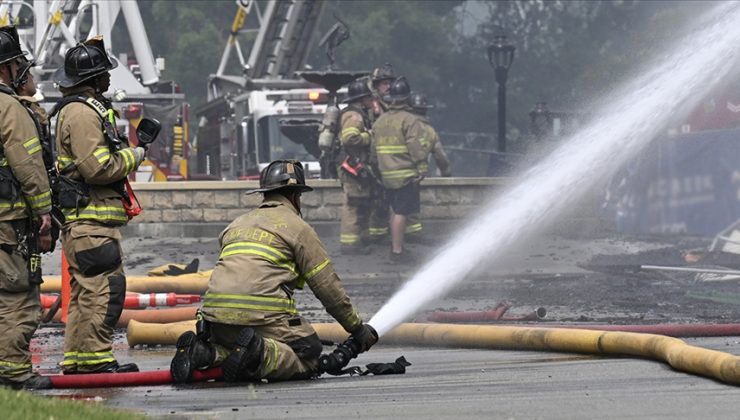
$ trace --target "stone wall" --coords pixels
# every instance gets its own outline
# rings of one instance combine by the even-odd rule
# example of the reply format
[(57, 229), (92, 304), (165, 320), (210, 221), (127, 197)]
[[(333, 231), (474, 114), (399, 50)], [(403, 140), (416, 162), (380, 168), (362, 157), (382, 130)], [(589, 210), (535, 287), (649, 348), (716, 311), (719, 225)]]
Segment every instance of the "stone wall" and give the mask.
[[(257, 205), (261, 199), (261, 194), (245, 195), (246, 191), (257, 188), (258, 183), (254, 181), (190, 181), (186, 182), (135, 183), (133, 187), (144, 212), (131, 223), (205, 223), (226, 224)], [(452, 220), (464, 218), (477, 208), (486, 199), (507, 184), (508, 178), (428, 178), (423, 182), (421, 190), (422, 218)], [(308, 184), (315, 188), (313, 192), (304, 194), (301, 198), (304, 218), (309, 221), (318, 222), (330, 222), (339, 221), (343, 196), (339, 183), (334, 180), (310, 180)]]

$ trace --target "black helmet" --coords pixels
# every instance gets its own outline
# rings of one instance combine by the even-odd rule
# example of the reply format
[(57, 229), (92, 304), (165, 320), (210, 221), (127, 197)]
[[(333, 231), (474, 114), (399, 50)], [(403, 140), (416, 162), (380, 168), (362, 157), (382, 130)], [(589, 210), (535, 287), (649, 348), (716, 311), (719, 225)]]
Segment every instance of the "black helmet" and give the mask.
[(371, 80), (374, 85), (384, 80), (392, 80), (396, 78), (394, 72), (392, 65), (390, 63), (386, 63), (382, 66), (374, 69), (371, 75)]
[(270, 163), (260, 174), (260, 188), (246, 192), (248, 194), (270, 192), (270, 191), (294, 189), (303, 192), (311, 191), (314, 189), (306, 185), (303, 165), (298, 160), (277, 160)]
[(342, 102), (347, 103), (372, 95), (372, 93), (367, 83), (367, 79), (357, 79), (349, 84), (348, 89), (348, 97)]
[(394, 80), (391, 85), (388, 96), (390, 100), (389, 102), (393, 104), (397, 104), (402, 102), (406, 102), (409, 98), (411, 89), (405, 77), (401, 76)]
[(0, 28), (0, 65), (16, 58), (24, 56), (25, 54), (21, 49), (18, 32), (15, 26), (5, 26)]
[(416, 109), (423, 110), (434, 108), (434, 105), (429, 104), (425, 95), (421, 93), (412, 93), (410, 97), (409, 102), (412, 108)]
[(69, 88), (77, 85), (85, 81), (107, 72), (117, 67), (117, 61), (111, 58), (106, 52), (103, 39), (100, 35), (84, 42), (78, 44), (74, 47), (69, 49), (65, 55), (64, 67), (58, 69), (54, 74), (54, 80), (60, 87)]

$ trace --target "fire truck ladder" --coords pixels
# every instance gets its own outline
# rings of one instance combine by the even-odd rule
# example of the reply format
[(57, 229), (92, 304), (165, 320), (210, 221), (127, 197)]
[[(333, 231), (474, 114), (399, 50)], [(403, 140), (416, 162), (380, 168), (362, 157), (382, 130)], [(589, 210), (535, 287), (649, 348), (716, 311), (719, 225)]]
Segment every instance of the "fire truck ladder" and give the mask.
[[(211, 76), (209, 84), (209, 101), (223, 96), (230, 91), (241, 90), (250, 82), (259, 82), (272, 87), (279, 80), (294, 79), (294, 73), (302, 69), (315, 42), (315, 30), (325, 7), (325, 0), (271, 0), (261, 6), (256, 1), (241, 1), (231, 27), (231, 31), (216, 74)], [(251, 47), (247, 61), (242, 53), (237, 36), (240, 32), (252, 31), (257, 33), (255, 40)], [(235, 50), (242, 70), (241, 75), (230, 75), (224, 74), (233, 50)], [(244, 29), (248, 15), (255, 15), (258, 27), (254, 29)]]
[(325, 2), (318, 0), (302, 0), (280, 1), (271, 0), (267, 7), (260, 30), (249, 57), (249, 77), (253, 79), (271, 79), (292, 78), (294, 72), (300, 70), (305, 63), (308, 55), (315, 40), (316, 27), (325, 6)]

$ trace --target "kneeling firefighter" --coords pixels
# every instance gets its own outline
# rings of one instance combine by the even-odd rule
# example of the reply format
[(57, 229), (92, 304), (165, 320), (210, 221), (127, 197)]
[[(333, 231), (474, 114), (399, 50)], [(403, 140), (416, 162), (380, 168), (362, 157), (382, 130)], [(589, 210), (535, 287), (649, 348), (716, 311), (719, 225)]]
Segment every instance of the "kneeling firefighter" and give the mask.
[(305, 184), (304, 169), (299, 161), (278, 160), (269, 164), (261, 173), (260, 188), (248, 193), (262, 192), (265, 196), (259, 207), (237, 218), (220, 235), (221, 254), (210, 278), (208, 289), (198, 316), (197, 333), (186, 332), (177, 340), (177, 351), (171, 363), (171, 373), (175, 384), (190, 381), (193, 370), (222, 366), (225, 381), (258, 381), (262, 379), (273, 381), (310, 378), (318, 373), (322, 345), (313, 327), (298, 313), (293, 296), (296, 289), (302, 289), (306, 283), (331, 316), (335, 318), (352, 337), (358, 352), (366, 351), (377, 342), (378, 336), (374, 329), (362, 321), (345, 292), (324, 247), (316, 233), (301, 217), (300, 195), (313, 189)]
[(134, 171), (144, 159), (145, 149), (141, 147), (128, 147), (127, 140), (118, 134), (115, 123), (115, 114), (109, 101), (101, 95), (108, 90), (110, 83), (109, 71), (118, 65), (107, 55), (102, 37), (96, 37), (69, 49), (65, 56), (64, 66), (56, 71), (54, 78), (64, 96), (52, 113), (58, 113), (56, 132), (59, 178), (54, 193), (65, 219), (61, 235), (63, 249), (68, 261), (71, 280), (71, 298), (65, 332), (63, 370), (64, 374), (139, 371), (135, 364), (119, 364), (112, 351), (113, 329), (121, 314), (126, 292), (126, 280), (123, 272), (120, 227), (126, 224), (132, 215), (127, 210), (132, 198), (126, 190), (127, 176)]

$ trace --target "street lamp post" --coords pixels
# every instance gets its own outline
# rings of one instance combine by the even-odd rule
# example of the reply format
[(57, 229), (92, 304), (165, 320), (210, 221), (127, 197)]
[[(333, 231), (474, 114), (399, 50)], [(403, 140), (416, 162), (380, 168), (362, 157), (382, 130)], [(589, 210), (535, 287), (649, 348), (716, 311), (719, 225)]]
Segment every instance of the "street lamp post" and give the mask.
[[(497, 151), (501, 153), (506, 152), (506, 85), (508, 72), (514, 58), (515, 46), (508, 42), (504, 34), (499, 34), (494, 37), (494, 42), (487, 49), (488, 60), (495, 72), (495, 76), (498, 87), (498, 122)], [(489, 173), (491, 170), (491, 164), (495, 159), (493, 154), (489, 163)]]

